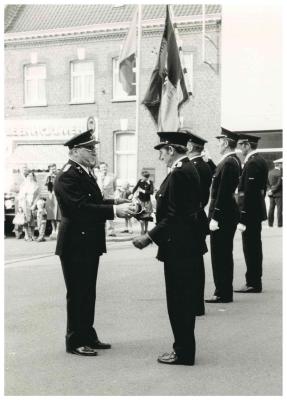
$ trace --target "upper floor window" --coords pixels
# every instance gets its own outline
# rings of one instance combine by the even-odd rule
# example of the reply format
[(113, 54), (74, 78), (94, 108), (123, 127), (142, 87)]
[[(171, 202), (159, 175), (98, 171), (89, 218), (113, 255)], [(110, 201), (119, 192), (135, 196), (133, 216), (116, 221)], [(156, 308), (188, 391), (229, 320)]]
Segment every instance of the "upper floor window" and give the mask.
[(114, 58), (113, 59), (113, 100), (135, 100), (136, 96), (136, 66), (134, 61), (134, 66), (133, 71), (130, 77), (130, 82), (128, 93), (124, 90), (121, 83), (119, 79), (119, 66), (118, 57)]
[(193, 85), (193, 53), (191, 52), (184, 52), (184, 65), (187, 71), (187, 76), (186, 76), (188, 88), (188, 90), (192, 92), (192, 94), (194, 90)]
[(39, 64), (35, 65), (24, 65), (24, 102), (26, 106), (40, 106), (47, 105), (46, 94), (46, 64)]
[(94, 62), (90, 61), (71, 62), (71, 103), (94, 103)]
[(130, 183), (131, 185), (135, 185), (136, 181), (136, 143), (135, 136), (134, 132), (129, 132), (119, 131), (115, 132), (114, 141), (114, 147), (115, 167), (116, 175), (118, 179), (118, 184), (122, 186), (122, 183), (126, 181)]

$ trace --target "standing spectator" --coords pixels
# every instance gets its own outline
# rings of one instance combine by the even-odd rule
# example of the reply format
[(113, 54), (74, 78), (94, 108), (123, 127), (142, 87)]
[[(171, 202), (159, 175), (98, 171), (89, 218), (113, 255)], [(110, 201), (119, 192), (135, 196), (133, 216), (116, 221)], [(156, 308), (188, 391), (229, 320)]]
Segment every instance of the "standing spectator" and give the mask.
[[(123, 181), (122, 186), (119, 191), (119, 198), (128, 200), (132, 196), (132, 192), (130, 190), (130, 186), (128, 182), (124, 182)], [(127, 218), (126, 216), (125, 221), (125, 229), (121, 232), (124, 233), (128, 233), (132, 234), (133, 232), (132, 223), (131, 218)]]
[(23, 183), (21, 184), (18, 195), (18, 207), (22, 207), (25, 217), (25, 222), (24, 226), (25, 238), (26, 241), (32, 241), (33, 239), (34, 229), (36, 224), (33, 212), (35, 210), (37, 201), (39, 198), (39, 190), (40, 192), (39, 185), (38, 186), (34, 172), (29, 171)]
[(245, 277), (247, 282), (243, 287), (234, 291), (241, 293), (258, 293), (262, 291), (262, 265), (263, 259), (261, 235), (262, 225), (262, 221), (267, 219), (265, 199), (268, 174), (268, 167), (266, 162), (256, 151), (260, 137), (246, 134), (239, 134), (238, 146), (241, 150), (244, 160), (244, 165), (238, 188), (238, 202), (240, 213), (240, 218), (238, 228), (242, 234), (243, 251), (247, 269)]
[(25, 217), (23, 209), (20, 207), (19, 207), (12, 222), (13, 222), (15, 235), (17, 239), (21, 239), (22, 234), (24, 227), (25, 221)]
[(268, 175), (268, 186), (269, 188), (268, 193), (270, 204), (268, 214), (268, 225), (272, 228), (274, 221), (274, 213), (276, 205), (277, 207), (277, 221), (278, 227), (282, 227), (283, 223), (282, 212), (282, 181), (283, 177), (282, 170), (282, 158), (274, 161), (274, 169), (271, 170)]
[(54, 191), (54, 184), (57, 173), (57, 169), (56, 164), (53, 163), (48, 166), (49, 172), (47, 176), (45, 185), (47, 186), (48, 192), (48, 196), (46, 202), (47, 220), (52, 222), (51, 223), (52, 227), (52, 231), (50, 237), (50, 239), (56, 239), (57, 235), (58, 222), (61, 219), (60, 212), (56, 197)]
[(41, 242), (45, 241), (45, 234), (47, 219), (47, 212), (45, 208), (45, 200), (43, 199), (39, 199), (37, 202), (37, 227), (39, 234), (38, 238), (36, 240), (37, 242)]
[(241, 163), (235, 152), (238, 138), (238, 135), (226, 129), (222, 128), (221, 135), (217, 136), (219, 152), (222, 156), (220, 161), (216, 168), (213, 178), (211, 189), (211, 199), (209, 208), (211, 257), (215, 290), (214, 295), (209, 299), (204, 301), (208, 303), (227, 303), (233, 301), (233, 272), (234, 268), (233, 253), (233, 241), (239, 219), (239, 211), (234, 194), (239, 182), (239, 178), (241, 174)]
[(148, 222), (152, 220), (151, 214), (153, 213), (153, 208), (151, 200), (151, 195), (153, 194), (154, 190), (153, 182), (149, 179), (150, 175), (148, 171), (143, 170), (141, 174), (142, 178), (138, 180), (138, 181), (132, 192), (138, 199), (140, 203), (142, 211), (140, 216), (141, 232), (142, 235), (146, 233), (148, 229)]
[[(108, 172), (108, 164), (105, 162), (100, 162), (99, 167), (99, 171), (97, 177), (97, 182), (101, 190), (103, 197), (105, 200), (109, 200), (114, 198), (114, 194), (116, 190), (116, 178), (114, 174)], [(116, 236), (114, 224), (114, 220), (109, 220), (107, 221), (108, 227), (108, 236)]]

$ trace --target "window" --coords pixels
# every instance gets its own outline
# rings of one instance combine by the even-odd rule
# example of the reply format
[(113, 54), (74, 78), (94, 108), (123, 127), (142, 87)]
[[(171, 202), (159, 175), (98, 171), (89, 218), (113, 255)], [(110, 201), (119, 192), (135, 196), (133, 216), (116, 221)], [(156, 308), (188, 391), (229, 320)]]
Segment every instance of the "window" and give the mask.
[(136, 147), (135, 134), (132, 132), (115, 132), (115, 167), (116, 173), (118, 180), (120, 186), (124, 181), (128, 181), (131, 185), (135, 185), (136, 181)]
[(136, 96), (136, 65), (134, 60), (134, 63), (133, 72), (132, 72), (130, 89), (128, 94), (125, 90), (124, 90), (120, 81), (119, 80), (119, 66), (118, 57), (114, 58), (113, 59), (113, 100), (135, 100)]
[(94, 103), (94, 63), (90, 61), (85, 61), (83, 62), (71, 62), (71, 103)]
[(47, 105), (46, 94), (46, 64), (38, 64), (36, 65), (28, 65), (24, 66), (24, 100), (25, 106), (40, 106)]
[(193, 93), (193, 54), (190, 52), (184, 52), (184, 65), (187, 71), (186, 77), (186, 82), (188, 86), (188, 90)]

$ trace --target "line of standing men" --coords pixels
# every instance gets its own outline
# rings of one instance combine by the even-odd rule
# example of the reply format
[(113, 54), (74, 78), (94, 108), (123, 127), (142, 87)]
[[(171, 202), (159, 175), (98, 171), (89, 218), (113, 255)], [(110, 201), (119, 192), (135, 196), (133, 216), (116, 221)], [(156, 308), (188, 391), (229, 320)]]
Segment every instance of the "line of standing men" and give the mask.
[[(194, 330), (196, 316), (204, 314), (204, 271), (203, 255), (206, 251), (205, 244), (206, 235), (210, 232), (211, 257), (215, 289), (214, 295), (205, 302), (210, 303), (227, 303), (233, 301), (233, 241), (237, 225), (242, 234), (243, 249), (247, 268), (245, 285), (237, 291), (243, 293), (257, 293), (262, 291), (262, 258), (261, 223), (266, 217), (265, 197), (268, 171), (267, 165), (263, 158), (255, 152), (259, 138), (251, 135), (238, 134), (222, 128), (221, 135), (217, 136), (219, 151), (222, 157), (214, 171), (212, 163), (203, 161), (201, 155), (206, 140), (194, 134), (188, 129), (183, 129), (179, 132), (159, 132), (161, 143), (154, 148), (160, 150), (160, 157), (170, 169), (157, 194), (156, 226), (146, 234), (133, 240), (134, 245), (141, 249), (153, 241), (159, 246), (158, 259), (164, 262), (164, 267), (168, 313), (174, 337), (173, 351), (159, 356), (158, 361), (165, 364), (174, 365), (180, 364), (193, 365), (195, 356), (195, 343)], [(236, 153), (236, 145), (240, 146), (245, 161), (242, 172), (241, 162)], [(203, 208), (208, 204), (210, 185), (211, 191), (208, 219)], [(238, 188), (239, 204), (234, 193)], [(188, 158), (182, 148), (188, 149)]]

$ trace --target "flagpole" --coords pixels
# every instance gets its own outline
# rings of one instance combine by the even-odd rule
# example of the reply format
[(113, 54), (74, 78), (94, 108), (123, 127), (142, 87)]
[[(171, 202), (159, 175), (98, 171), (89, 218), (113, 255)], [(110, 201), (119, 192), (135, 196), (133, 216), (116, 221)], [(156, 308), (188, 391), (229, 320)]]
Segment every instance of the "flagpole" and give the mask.
[(138, 176), (138, 154), (139, 150), (138, 145), (139, 139), (138, 141), (139, 133), (139, 124), (140, 102), (140, 76), (141, 54), (141, 39), (142, 31), (141, 27), (142, 11), (142, 6), (140, 3), (138, 6), (138, 27), (137, 44), (136, 65), (136, 121), (135, 126), (136, 124), (135, 136), (136, 158), (136, 180)]
[(205, 13), (205, 4), (202, 4), (202, 63), (206, 62), (205, 61), (205, 18), (206, 20)]

